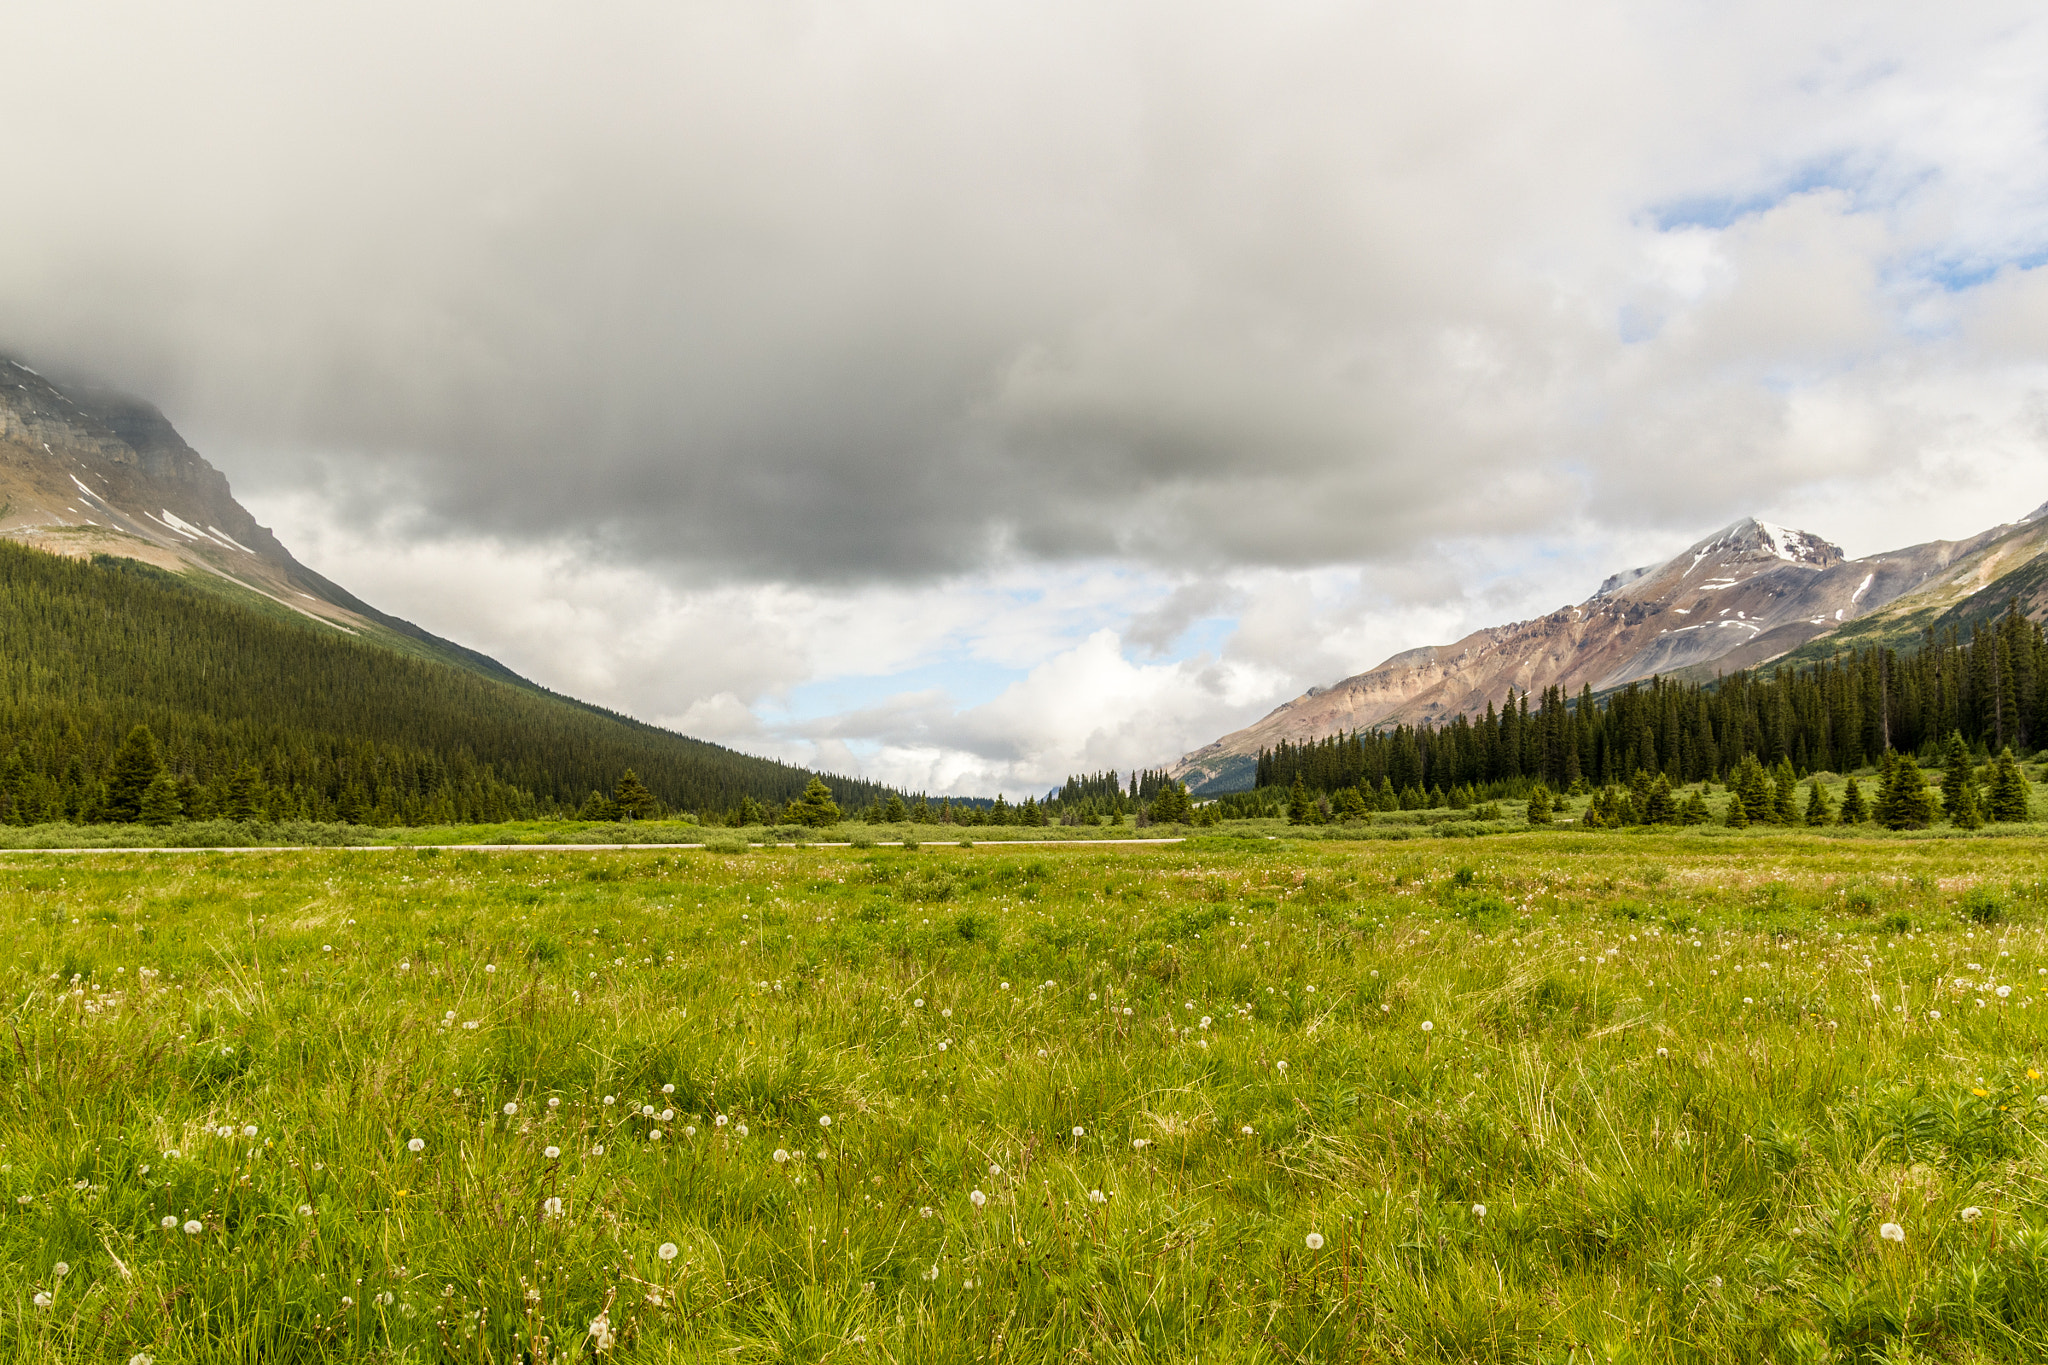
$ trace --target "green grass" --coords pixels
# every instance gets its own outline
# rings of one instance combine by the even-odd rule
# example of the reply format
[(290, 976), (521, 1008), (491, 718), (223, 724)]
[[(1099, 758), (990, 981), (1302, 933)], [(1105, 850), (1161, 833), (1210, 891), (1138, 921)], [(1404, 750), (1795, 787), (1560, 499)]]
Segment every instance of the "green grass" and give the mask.
[(640, 1361), (2038, 1360), (2048, 1355), (2047, 838), (1840, 840), (1800, 834), (1526, 832), (1505, 839), (1354, 842), (1200, 836), (1178, 845), (708, 851), (13, 855), (0, 865), (7, 1027), (0, 1030), (0, 1358), (23, 1361), (588, 1360), (606, 1307), (614, 1359)]

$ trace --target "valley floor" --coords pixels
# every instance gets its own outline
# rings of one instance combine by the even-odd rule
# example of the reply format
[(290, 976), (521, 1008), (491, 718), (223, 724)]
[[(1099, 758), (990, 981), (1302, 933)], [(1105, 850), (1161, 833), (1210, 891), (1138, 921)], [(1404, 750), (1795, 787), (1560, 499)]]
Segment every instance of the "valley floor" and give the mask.
[(2039, 1360), (2048, 1354), (2048, 838), (1831, 838), (1799, 832), (1528, 833), (1483, 842), (1196, 838), (1182, 844), (633, 851), (15, 855), (0, 865), (7, 1029), (0, 1052), (0, 1360), (208, 1361), (441, 1360), (1189, 1360)]

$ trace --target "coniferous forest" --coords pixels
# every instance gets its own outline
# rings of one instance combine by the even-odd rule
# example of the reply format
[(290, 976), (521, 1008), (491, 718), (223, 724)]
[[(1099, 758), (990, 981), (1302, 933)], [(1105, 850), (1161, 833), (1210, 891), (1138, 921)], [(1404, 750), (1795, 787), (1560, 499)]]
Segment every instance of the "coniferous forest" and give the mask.
[[(1404, 806), (1444, 804), (1444, 794), (1464, 790), (1475, 800), (1522, 794), (1538, 782), (1559, 791), (1628, 783), (1639, 772), (1681, 783), (1724, 777), (1750, 756), (1768, 767), (1785, 761), (1795, 772), (1845, 772), (1878, 763), (1888, 751), (1935, 759), (1952, 733), (1982, 752), (2039, 750), (2048, 742), (2048, 643), (2040, 625), (2011, 610), (1965, 638), (1956, 630), (1926, 637), (1916, 653), (1871, 647), (1808, 666), (1733, 674), (1706, 685), (1654, 679), (1596, 698), (1588, 688), (1572, 699), (1554, 687), (1532, 702), (1526, 693), (1511, 696), (1481, 717), (1344, 735), (1261, 751), (1256, 788), (1288, 790), (1298, 781), (1315, 794), (1362, 786), (1394, 793)], [(1226, 803), (1257, 804), (1255, 792)]]
[[(569, 699), (344, 635), (325, 625), (276, 619), (190, 587), (175, 576), (125, 559), (82, 562), (0, 541), (0, 819), (15, 824), (140, 818), (136, 772), (160, 775), (152, 815), (202, 819), (316, 820), (385, 825), (478, 822), (587, 813), (725, 812), (750, 801), (776, 807), (801, 799), (812, 773), (643, 724)], [(858, 808), (889, 796), (877, 783), (827, 777), (835, 800)], [(138, 726), (147, 734), (122, 753)]]

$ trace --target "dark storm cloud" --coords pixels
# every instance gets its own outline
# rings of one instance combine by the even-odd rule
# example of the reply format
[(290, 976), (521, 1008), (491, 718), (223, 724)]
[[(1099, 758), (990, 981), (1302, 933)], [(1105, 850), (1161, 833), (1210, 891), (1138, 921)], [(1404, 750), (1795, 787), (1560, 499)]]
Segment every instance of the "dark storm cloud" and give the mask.
[[(1742, 294), (1693, 332), (1694, 282), (1644, 255), (1655, 203), (1781, 174), (1775, 163), (1843, 141), (1823, 116), (1789, 139), (1773, 119), (1853, 109), (1849, 81), (1807, 69), (1828, 27), (1756, 11), (1699, 29), (1684, 11), (1470, 4), (1396, 13), (1345, 6), (791, 4), (580, 7), (535, 3), (285, 9), (214, 1), (191, 6), (56, 6), (10, 20), (8, 249), (0, 255), (0, 344), (155, 395), (244, 488), (318, 487), (367, 523), (400, 503), (427, 529), (585, 543), (624, 560), (758, 580), (916, 578), (1022, 557), (1122, 556), (1182, 569), (1398, 560), (1421, 540), (1552, 525), (1591, 488), (1690, 527), (1723, 469), (1797, 481), (1782, 372), (1729, 374), (1728, 348), (1780, 343), (1822, 373), (1899, 328), (1879, 297), (1897, 235), (1853, 222), (1865, 202), (1812, 200), (1803, 248), (1841, 268)], [(1928, 39), (1895, 12), (1873, 19), (1866, 57)], [(1645, 317), (1679, 318), (1648, 348), (1616, 339), (1621, 302)], [(1881, 465), (1882, 451), (1821, 462), (1829, 477)], [(1779, 261), (1760, 229), (1749, 260)]]

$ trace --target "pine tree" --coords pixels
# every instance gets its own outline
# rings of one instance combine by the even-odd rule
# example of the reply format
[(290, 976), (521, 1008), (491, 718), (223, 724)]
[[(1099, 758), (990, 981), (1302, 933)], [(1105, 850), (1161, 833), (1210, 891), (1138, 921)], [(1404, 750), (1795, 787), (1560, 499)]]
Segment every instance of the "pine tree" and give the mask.
[(736, 812), (734, 825), (749, 827), (763, 825), (768, 821), (768, 812), (752, 795), (748, 794), (742, 797)]
[(1542, 825), (1551, 823), (1553, 816), (1553, 803), (1551, 793), (1543, 783), (1537, 783), (1532, 788), (1528, 796), (1527, 817), (1528, 823), (1532, 825)]
[(1706, 824), (1711, 817), (1703, 795), (1697, 790), (1693, 790), (1679, 806), (1679, 823), (1686, 826), (1694, 826)]
[(183, 813), (178, 797), (177, 782), (168, 772), (160, 770), (151, 781), (139, 804), (139, 818), (142, 823), (154, 826), (164, 826), (177, 821)]
[(2008, 746), (2002, 750), (1994, 762), (1988, 801), (1990, 819), (2003, 822), (2026, 821), (2030, 816), (2028, 782)]
[(1839, 816), (1840, 823), (1844, 825), (1854, 825), (1867, 822), (1870, 818), (1870, 812), (1857, 780), (1852, 776), (1847, 781)]
[(109, 778), (105, 806), (107, 818), (119, 822), (134, 822), (140, 818), (142, 798), (163, 767), (155, 738), (147, 726), (139, 725), (132, 728), (116, 753)]
[(584, 821), (607, 822), (617, 818), (617, 811), (611, 800), (600, 791), (592, 790), (577, 812), (577, 819)]
[(883, 822), (888, 823), (904, 823), (908, 817), (909, 812), (901, 796), (892, 792), (883, 810)]
[(1369, 813), (1366, 794), (1356, 786), (1348, 786), (1339, 791), (1334, 803), (1334, 813), (1340, 821), (1349, 822), (1367, 819)]
[(645, 787), (632, 769), (628, 767), (618, 780), (612, 802), (619, 815), (627, 819), (653, 819), (659, 812), (659, 803), (649, 790)]
[(1826, 826), (1833, 822), (1834, 815), (1828, 794), (1818, 774), (1811, 779), (1802, 818), (1803, 823), (1810, 827)]

